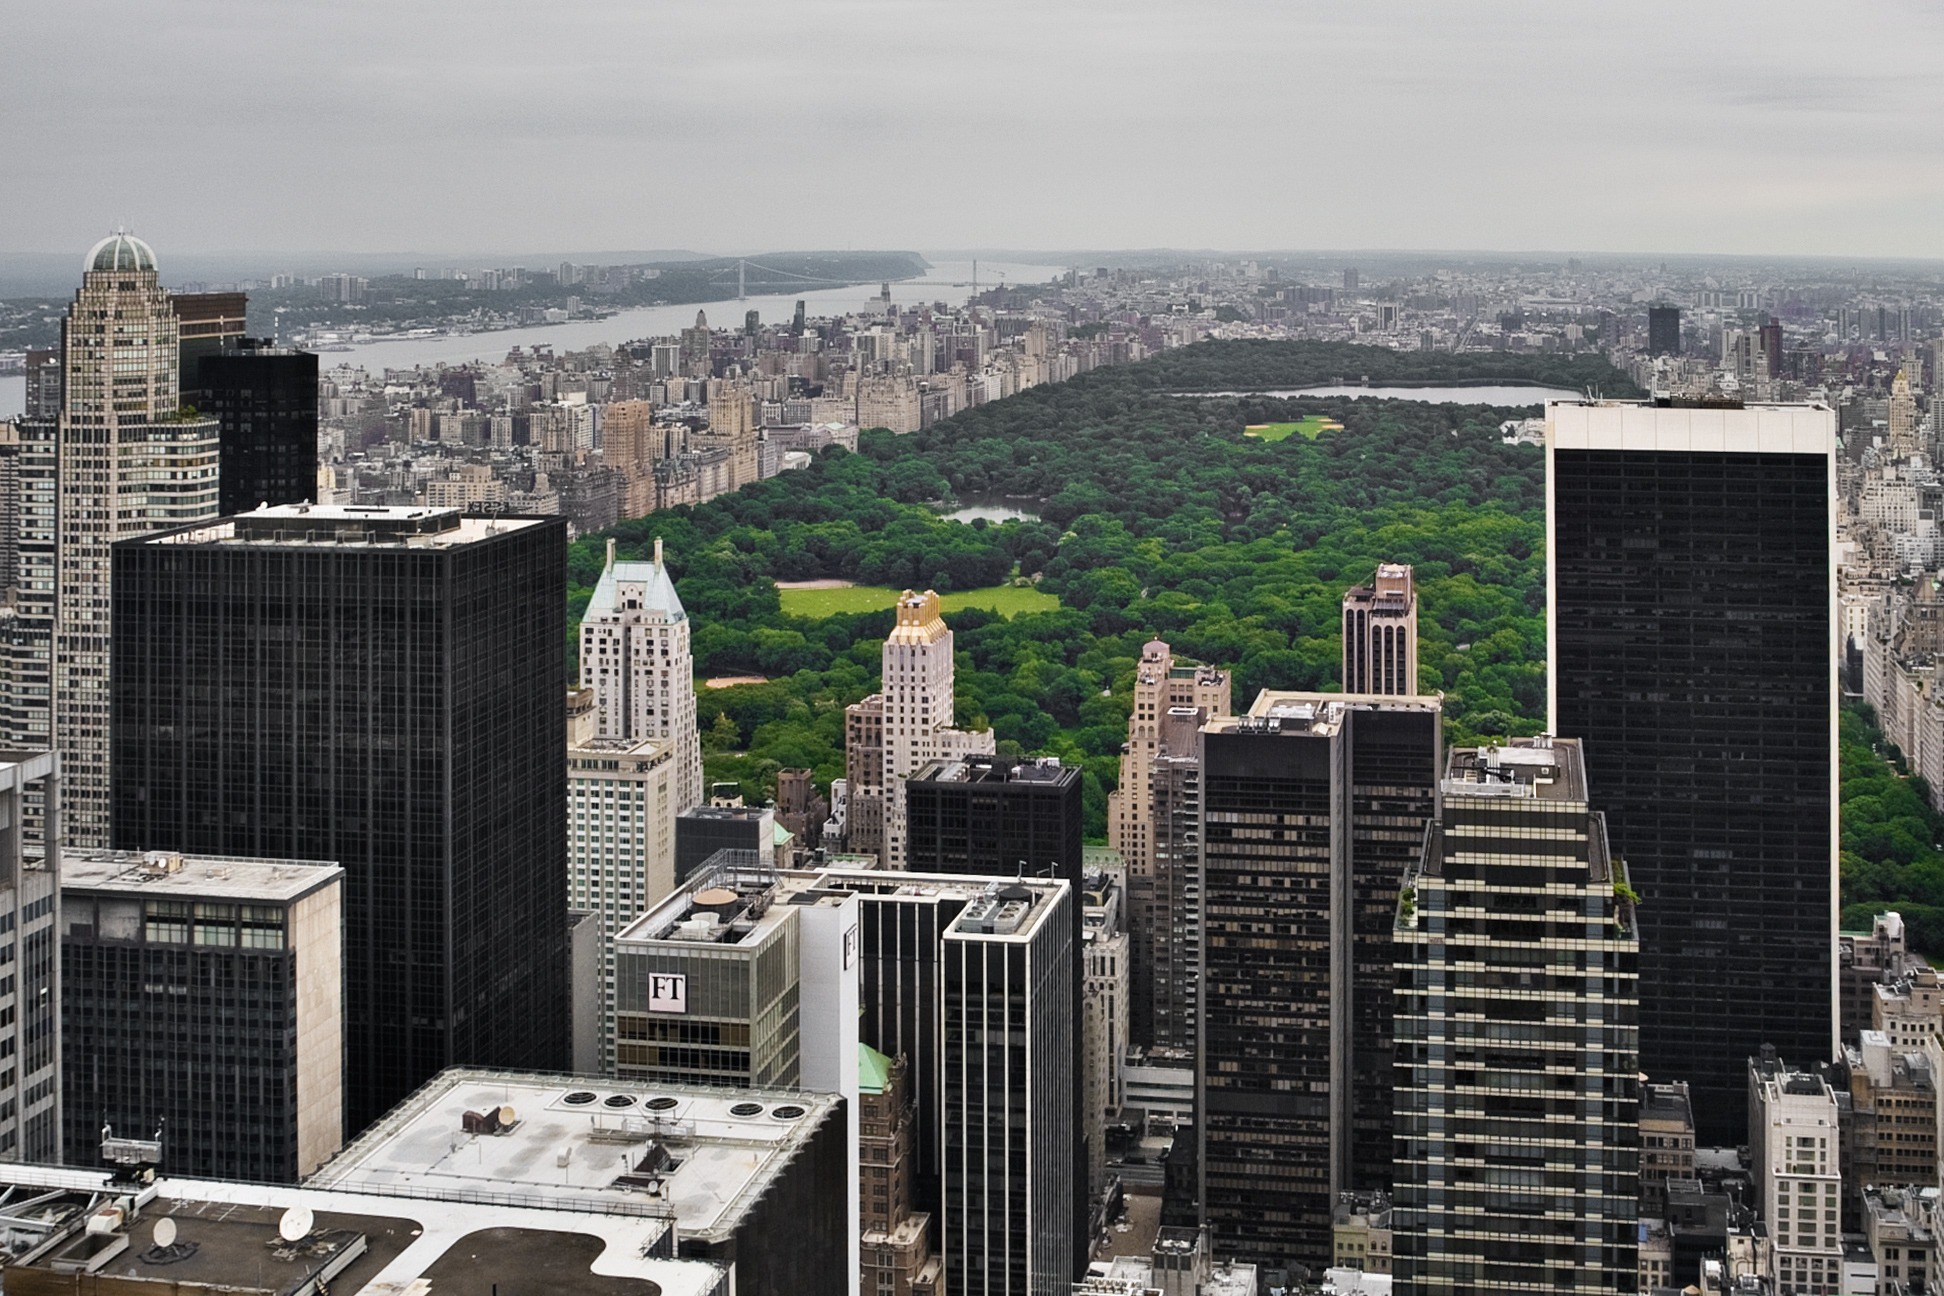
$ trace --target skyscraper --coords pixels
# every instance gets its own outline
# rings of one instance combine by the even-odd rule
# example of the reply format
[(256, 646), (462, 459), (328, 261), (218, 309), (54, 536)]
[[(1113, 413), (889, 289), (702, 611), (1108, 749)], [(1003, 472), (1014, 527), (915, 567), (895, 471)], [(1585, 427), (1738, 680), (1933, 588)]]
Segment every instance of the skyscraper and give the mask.
[(988, 755), (926, 762), (906, 783), (908, 843), (907, 866), (917, 872), (998, 876), (1021, 875), (1062, 877), (1078, 890), (1081, 881), (1083, 830), (1080, 768), (1062, 765), (1054, 758), (1019, 762)]
[(179, 324), (147, 243), (119, 232), (92, 248), (62, 331), (63, 396), (58, 426), (58, 512), (53, 670), (53, 733), (63, 757), (67, 830), (74, 845), (108, 845), (109, 644), (111, 631), (110, 546), (119, 539), (214, 517), (218, 505), (220, 432), (216, 420), (183, 410), (179, 392)]
[(1807, 1296), (1835, 1296), (1846, 1289), (1841, 1214), (1844, 1118), (1829, 1081), (1814, 1070), (1798, 1071), (1784, 1065), (1774, 1048), (1765, 1048), (1746, 1060), (1749, 1122), (1746, 1134), (1755, 1204), (1774, 1239), (1774, 1266), (1779, 1289)]
[(1011, 1296), (1064, 1292), (1083, 1264), (1086, 1246), (1076, 1205), (1083, 1198), (1075, 1128), (1078, 1025), (1074, 1013), (1077, 961), (1070, 910), (1077, 898), (1065, 881), (994, 882), (953, 920), (944, 936), (940, 982), (943, 999), (943, 1223), (946, 1290), (966, 1296)]
[(954, 728), (954, 680), (953, 635), (942, 619), (939, 596), (930, 590), (921, 595), (906, 590), (896, 606), (896, 622), (882, 649), (881, 690), (847, 709), (847, 738), (879, 746), (881, 762), (874, 789), (851, 783), (852, 814), (874, 791), (879, 803), (865, 806), (859, 825), (881, 823), (880, 866), (893, 870), (906, 867), (905, 781), (926, 762), (945, 758), (994, 753), (994, 737), (990, 731), (962, 732)]
[(1744, 1060), (1768, 1042), (1795, 1057), (1832, 1057), (1836, 1049), (1836, 630), (1834, 560), (1834, 414), (1823, 405), (1687, 406), (1571, 401), (1548, 406), (1550, 730), (1579, 736), (1613, 844), (1640, 895), (1641, 1064), (1652, 1079), (1689, 1079), (1702, 1141), (1736, 1144), (1746, 1134)]
[(604, 1071), (613, 1071), (615, 960), (614, 938), (628, 923), (667, 896), (676, 886), (674, 782), (676, 764), (670, 744), (651, 740), (589, 738), (568, 749), (568, 867), (570, 907), (596, 913), (601, 928), (602, 1000), (600, 1037)]
[[(63, 1055), (60, 1016), (63, 991), (60, 951), (60, 765), (53, 752), (0, 752), (0, 958), (8, 972), (0, 981), (0, 1045), (7, 1063), (0, 1071), (0, 1161), (60, 1162), (63, 1111), (61, 1077)], [(48, 807), (44, 845), (28, 848), (29, 796)]]
[(1201, 732), (1202, 1020), (1196, 1079), (1203, 1211), (1220, 1252), (1263, 1264), (1316, 1266), (1331, 1254), (1331, 1215), (1337, 1192), (1388, 1183), (1392, 1150), (1392, 931), (1400, 881), (1418, 854), (1425, 825), (1433, 815), (1440, 767), (1441, 704), (1438, 698), (1264, 692), (1246, 717), (1212, 720)]
[(247, 313), (247, 295), (242, 292), (199, 292), (171, 294), (170, 306), (178, 322), (179, 385), (184, 404), (206, 412), (207, 391), (201, 380), (201, 364), (204, 359), (214, 357), (244, 341)]
[(608, 541), (606, 566), (581, 622), (580, 681), (595, 692), (597, 737), (607, 739), (655, 739), (672, 745), (675, 763), (675, 813), (697, 807), (704, 799), (689, 621), (663, 559), (662, 544), (657, 539), (652, 562), (616, 561), (614, 541)]
[(62, 954), (67, 990), (63, 1005), (66, 1159), (72, 1166), (97, 1167), (104, 1124), (125, 1136), (146, 1137), (163, 1120), (163, 1165), (170, 1174), (293, 1183), (336, 1153), (343, 1141), (342, 870), (334, 864), (83, 850), (64, 858)]
[(1394, 1271), (1399, 1290), (1412, 1296), (1542, 1290), (1612, 1294), (1636, 1292), (1639, 1134), (1637, 935), (1623, 866), (1609, 854), (1601, 815), (1591, 808), (1578, 743), (1544, 738), (1452, 752), (1440, 813), (1400, 894), (1396, 920)]
[(357, 1132), (440, 1068), (457, 1063), (530, 1069), (565, 1067), (569, 1056), (564, 678), (564, 524), (559, 518), (468, 518), (451, 509), (294, 506), (272, 508), (123, 543), (115, 549), (115, 840), (117, 847), (277, 859), (332, 858), (345, 867), (346, 1133)]
[(1681, 310), (1677, 305), (1653, 305), (1648, 308), (1648, 350), (1651, 357), (1681, 354)]
[(1412, 568), (1407, 564), (1383, 563), (1377, 567), (1371, 586), (1351, 587), (1342, 599), (1343, 688), (1344, 692), (1384, 695), (1415, 695), (1417, 691), (1417, 611)]
[(1121, 855), (1129, 872), (1130, 885), (1146, 871), (1152, 846), (1152, 800), (1149, 784), (1164, 716), (1174, 707), (1199, 707), (1211, 718), (1229, 715), (1232, 706), (1229, 672), (1184, 660), (1177, 662), (1167, 642), (1157, 639), (1144, 644), (1136, 672), (1127, 733), (1116, 789), (1108, 795), (1108, 844)]
[(1200, 730), (1209, 718), (1205, 708), (1176, 706), (1164, 715), (1150, 780), (1152, 843), (1148, 867), (1137, 870), (1131, 862), (1127, 865), (1130, 943), (1132, 947), (1131, 1035), (1136, 1043), (1158, 1050), (1194, 1051), (1200, 1028), (1200, 973), (1202, 918)]
[(217, 419), (220, 426), (220, 511), (225, 517), (265, 505), (294, 504), (312, 501), (317, 492), (318, 357), (312, 353), (245, 338), (200, 359), (196, 377), (203, 411)]

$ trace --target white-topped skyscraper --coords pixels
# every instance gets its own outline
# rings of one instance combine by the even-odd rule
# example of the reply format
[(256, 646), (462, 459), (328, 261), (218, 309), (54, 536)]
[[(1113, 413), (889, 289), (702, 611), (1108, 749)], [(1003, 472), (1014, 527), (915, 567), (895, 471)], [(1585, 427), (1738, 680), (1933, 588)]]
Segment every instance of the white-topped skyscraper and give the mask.
[(583, 687), (594, 689), (597, 737), (612, 740), (660, 740), (674, 746), (675, 814), (691, 809), (703, 802), (703, 775), (696, 716), (696, 704), (689, 620), (663, 559), (662, 543), (658, 538), (652, 562), (616, 561), (613, 540), (608, 543), (606, 566), (581, 622), (580, 680)]
[(1547, 405), (1550, 730), (1579, 737), (1616, 854), (1624, 856), (1640, 896), (1640, 1068), (1657, 1080), (1679, 1077), (1691, 1082), (1698, 1137), (1707, 1145), (1735, 1144), (1746, 1134), (1744, 1060), (1769, 1043), (1794, 1059), (1836, 1055), (1837, 781), (1835, 502), (1836, 414), (1826, 405), (1659, 400), (1653, 402), (1569, 401)]
[(62, 327), (62, 395), (58, 423), (58, 511), (52, 663), (52, 730), (62, 761), (69, 839), (75, 845), (106, 846), (108, 838), (108, 765), (110, 604), (110, 545), (117, 540), (216, 517), (219, 499), (220, 425), (180, 406), (179, 320), (159, 282), (153, 249), (123, 231), (98, 242), (84, 262), (83, 280)]

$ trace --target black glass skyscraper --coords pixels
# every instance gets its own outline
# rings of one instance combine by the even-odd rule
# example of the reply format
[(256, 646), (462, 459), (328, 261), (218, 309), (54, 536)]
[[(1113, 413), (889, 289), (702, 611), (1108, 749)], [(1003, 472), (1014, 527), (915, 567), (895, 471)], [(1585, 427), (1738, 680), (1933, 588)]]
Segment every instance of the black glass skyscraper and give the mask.
[(1435, 804), (1440, 767), (1441, 709), (1436, 697), (1264, 693), (1245, 717), (1212, 719), (1201, 732), (1202, 1022), (1196, 1073), (1203, 1211), (1217, 1252), (1276, 1267), (1326, 1265), (1332, 1253), (1332, 1207), (1342, 1190), (1388, 1187), (1392, 1155), (1393, 925), (1401, 878), (1416, 861)]
[(1649, 306), (1648, 317), (1649, 345), (1649, 356), (1676, 355), (1681, 354), (1681, 311), (1678, 306), (1670, 305)]
[(220, 426), (220, 513), (226, 517), (268, 505), (304, 503), (316, 498), (318, 421), (318, 358), (315, 354), (247, 338), (199, 359), (196, 380), (208, 413), (217, 418)]
[(1582, 737), (1589, 779), (1605, 808), (1613, 850), (1627, 860), (1640, 905), (1640, 1064), (1654, 1081), (1689, 1080), (1700, 1139), (1733, 1145), (1745, 1137), (1746, 1059), (1770, 1043), (1788, 1057), (1831, 1057), (1835, 1044), (1835, 641), (1833, 545), (1833, 413), (1820, 405), (1697, 408), (1605, 402), (1553, 404), (1548, 410), (1551, 729)]
[(154, 535), (115, 547), (112, 724), (113, 840), (121, 848), (336, 861), (345, 868), (346, 1134), (354, 1134), (442, 1067), (457, 1064), (561, 1070), (570, 1060), (566, 902), (564, 600), (564, 524), (557, 518), (463, 518), (454, 510), (286, 506)]

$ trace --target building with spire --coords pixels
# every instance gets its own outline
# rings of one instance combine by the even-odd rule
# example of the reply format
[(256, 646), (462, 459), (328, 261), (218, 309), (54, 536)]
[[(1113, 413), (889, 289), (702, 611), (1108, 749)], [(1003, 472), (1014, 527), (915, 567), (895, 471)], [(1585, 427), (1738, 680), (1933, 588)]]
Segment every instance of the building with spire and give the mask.
[(703, 802), (702, 762), (698, 736), (689, 620), (664, 562), (662, 542), (656, 539), (652, 562), (616, 561), (614, 540), (609, 540), (605, 567), (580, 624), (580, 683), (594, 691), (596, 737), (609, 740), (659, 740), (674, 747), (676, 815)]
[(1371, 584), (1347, 589), (1342, 601), (1343, 687), (1344, 692), (1392, 696), (1417, 694), (1417, 611), (1412, 566), (1384, 562), (1378, 566)]
[[(882, 649), (881, 691), (847, 708), (847, 736), (868, 733), (879, 749), (879, 776), (873, 787), (851, 787), (851, 801), (876, 796), (878, 804), (864, 808), (863, 820), (882, 823), (879, 854), (882, 868), (905, 869), (908, 837), (905, 797), (905, 780), (929, 762), (963, 756), (995, 754), (992, 731), (963, 732), (954, 728), (954, 682), (953, 635), (942, 619), (940, 597), (932, 590), (919, 595), (906, 589), (897, 603), (895, 624)], [(855, 818), (860, 807), (853, 805), (850, 814)]]
[(58, 421), (56, 573), (52, 663), (51, 726), (62, 757), (69, 839), (75, 845), (108, 846), (109, 782), (110, 546), (118, 540), (217, 517), (219, 500), (220, 424), (180, 406), (180, 322), (159, 282), (154, 251), (134, 236), (119, 231), (95, 245), (84, 263), (83, 279), (62, 327), (62, 395)]

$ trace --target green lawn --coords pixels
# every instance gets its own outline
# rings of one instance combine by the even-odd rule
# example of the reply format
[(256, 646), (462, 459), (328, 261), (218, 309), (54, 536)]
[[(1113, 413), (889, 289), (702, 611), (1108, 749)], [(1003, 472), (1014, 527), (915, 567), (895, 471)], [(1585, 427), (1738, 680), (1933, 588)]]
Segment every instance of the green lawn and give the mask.
[[(832, 589), (787, 589), (779, 591), (782, 612), (789, 616), (813, 619), (841, 613), (867, 612), (892, 607), (901, 592), (884, 587), (851, 586)], [(1029, 587), (999, 586), (975, 590), (944, 593), (941, 597), (943, 611), (949, 613), (972, 607), (990, 609), (1008, 618), (1024, 613), (1054, 611), (1060, 606), (1057, 596)]]
[(1334, 420), (1318, 415), (1313, 415), (1296, 422), (1271, 423), (1247, 426), (1244, 434), (1272, 443), (1278, 442), (1298, 433), (1307, 439), (1314, 440), (1324, 431), (1341, 430), (1342, 425)]

